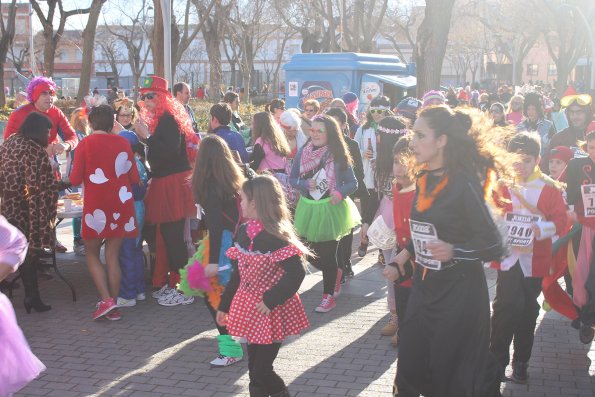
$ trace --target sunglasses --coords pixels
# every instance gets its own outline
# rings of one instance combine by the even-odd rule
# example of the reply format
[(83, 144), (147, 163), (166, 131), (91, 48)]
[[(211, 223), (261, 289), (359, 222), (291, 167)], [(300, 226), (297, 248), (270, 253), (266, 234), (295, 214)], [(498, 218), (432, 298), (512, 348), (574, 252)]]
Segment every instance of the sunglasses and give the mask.
[(378, 115), (386, 114), (387, 112), (386, 110), (382, 109), (371, 109), (370, 112), (370, 114), (380, 114)]
[(145, 99), (151, 100), (155, 98), (156, 96), (156, 94), (154, 93), (148, 93), (141, 96), (141, 100), (147, 100)]
[(560, 103), (562, 107), (567, 107), (571, 105), (575, 102), (576, 102), (581, 106), (587, 106), (591, 104), (592, 103), (592, 99), (590, 95), (586, 94), (581, 94), (579, 95), (572, 95), (566, 96), (561, 99)]

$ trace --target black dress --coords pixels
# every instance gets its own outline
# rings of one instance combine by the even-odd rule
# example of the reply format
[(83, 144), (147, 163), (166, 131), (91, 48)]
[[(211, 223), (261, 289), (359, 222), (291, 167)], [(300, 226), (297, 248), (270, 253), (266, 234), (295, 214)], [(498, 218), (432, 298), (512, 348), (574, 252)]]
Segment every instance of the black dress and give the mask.
[[(400, 323), (399, 359), (395, 387), (397, 396), (454, 397), (491, 397), (500, 395), (499, 369), (495, 358), (489, 350), (490, 322), (490, 311), (488, 291), (482, 262), (500, 259), (503, 253), (501, 236), (485, 204), (480, 183), (477, 177), (460, 172), (449, 175), (449, 183), (438, 195), (430, 208), (421, 213), (414, 208), (420, 192), (416, 192), (410, 220), (434, 224), (439, 239), (454, 245), (454, 257), (452, 261), (442, 264), (443, 269), (437, 271), (429, 270), (423, 279), (423, 271), (416, 271), (405, 318)], [(430, 191), (440, 182), (440, 177), (429, 174), (426, 188)], [(412, 255), (414, 251), (412, 242), (407, 249)]]

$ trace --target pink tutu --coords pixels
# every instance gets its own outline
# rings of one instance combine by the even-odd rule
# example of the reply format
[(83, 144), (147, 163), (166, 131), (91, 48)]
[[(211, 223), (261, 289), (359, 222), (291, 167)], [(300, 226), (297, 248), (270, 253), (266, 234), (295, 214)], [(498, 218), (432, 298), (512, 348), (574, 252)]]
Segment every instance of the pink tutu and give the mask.
[(9, 396), (22, 388), (39, 375), (46, 368), (40, 361), (31, 351), (27, 342), (20, 328), (18, 327), (15, 314), (12, 305), (6, 296), (0, 293), (0, 397), (4, 397)]

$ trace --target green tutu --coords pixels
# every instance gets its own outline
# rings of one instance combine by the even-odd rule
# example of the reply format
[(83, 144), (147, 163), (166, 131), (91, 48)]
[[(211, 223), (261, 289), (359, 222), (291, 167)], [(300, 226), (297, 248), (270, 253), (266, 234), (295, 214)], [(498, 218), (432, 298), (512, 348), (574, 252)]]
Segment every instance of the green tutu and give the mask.
[(322, 199), (317, 201), (306, 198), (302, 196), (299, 200), (295, 211), (294, 226), (299, 236), (310, 242), (320, 242), (338, 240), (350, 233), (352, 229), (361, 223), (361, 218), (358, 209), (351, 199), (348, 197), (336, 205), (332, 205), (329, 198)]

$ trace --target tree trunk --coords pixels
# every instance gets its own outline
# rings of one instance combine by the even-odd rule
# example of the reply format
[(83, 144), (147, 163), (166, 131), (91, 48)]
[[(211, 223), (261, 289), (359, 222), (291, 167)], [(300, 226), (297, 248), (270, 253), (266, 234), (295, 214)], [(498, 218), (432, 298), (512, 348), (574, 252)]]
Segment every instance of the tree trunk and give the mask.
[(90, 82), (93, 65), (93, 60), (96, 29), (98, 20), (103, 4), (107, 0), (93, 0), (91, 6), (91, 10), (89, 14), (89, 18), (86, 26), (82, 34), (83, 40), (83, 48), (81, 72), (77, 98), (81, 99), (88, 95), (90, 87)]
[(6, 100), (4, 88), (5, 87), (4, 80), (4, 72), (7, 55), (9, 47), (11, 47), (15, 33), (16, 5), (16, 0), (12, 0), (9, 10), (6, 23), (4, 23), (4, 15), (0, 15), (2, 19), (0, 45), (0, 107), (2, 107), (6, 104)]
[(208, 34), (207, 37), (210, 36), (208, 40), (206, 40), (206, 47), (210, 65), (209, 88), (211, 99), (219, 100), (220, 85), (222, 80), (222, 71), (220, 47), (220, 39), (215, 35)]
[(44, 44), (44, 69), (40, 74), (48, 76), (53, 76), (55, 62), (55, 58), (58, 54), (56, 55), (57, 43), (52, 37), (53, 29), (46, 29), (44, 32), (45, 43)]
[(154, 18), (153, 39), (151, 42), (153, 58), (153, 63), (154, 75), (161, 77), (165, 77), (164, 48), (164, 30), (162, 12), (160, 0), (153, 0), (154, 10)]
[(416, 48), (415, 50), (417, 63), (417, 92), (419, 97), (431, 89), (439, 89), (441, 72), (449, 33), (453, 7), (455, 0), (426, 0), (425, 16), (418, 30)]

